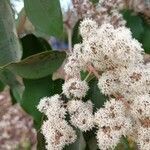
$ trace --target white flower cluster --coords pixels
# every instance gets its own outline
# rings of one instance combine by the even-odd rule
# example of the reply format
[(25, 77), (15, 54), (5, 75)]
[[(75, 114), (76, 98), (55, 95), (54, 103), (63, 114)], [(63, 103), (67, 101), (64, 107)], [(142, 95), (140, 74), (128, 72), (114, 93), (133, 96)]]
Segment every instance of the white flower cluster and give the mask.
[[(44, 124), (42, 130), (47, 140), (49, 149), (60, 149), (64, 147), (64, 145), (71, 143), (75, 140), (76, 134), (72, 128), (65, 120), (65, 114), (68, 112), (71, 124), (83, 131), (91, 130), (95, 125), (98, 129), (97, 134), (98, 147), (103, 150), (112, 149), (118, 144), (122, 136), (126, 137), (131, 136), (136, 138), (134, 138), (140, 150), (149, 150), (150, 140), (150, 75), (149, 64), (145, 65), (143, 58), (144, 51), (140, 43), (136, 40), (132, 38), (132, 35), (129, 29), (124, 27), (115, 28), (109, 24), (104, 24), (99, 27), (97, 23), (90, 19), (85, 19), (80, 26), (80, 32), (83, 39), (82, 43), (75, 45), (73, 51), (68, 58), (67, 64), (65, 65), (66, 79), (62, 89), (64, 94), (67, 98), (68, 102), (64, 104), (59, 95), (49, 98), (43, 98), (38, 107), (39, 110), (47, 115), (48, 119)], [(85, 70), (89, 71), (90, 75), (92, 72), (98, 79), (98, 86), (100, 91), (105, 95), (109, 97), (109, 100), (105, 103), (103, 108), (100, 108), (93, 116), (93, 104), (89, 101), (85, 102), (81, 100), (85, 97), (89, 88), (86, 82), (87, 77), (81, 81), (80, 72)]]
[(68, 63), (66, 64), (64, 68), (65, 68), (67, 74), (72, 74), (74, 76), (78, 76), (80, 75), (80, 71), (78, 70), (84, 69), (85, 65), (81, 60), (82, 60), (82, 56), (77, 54), (80, 53), (78, 54), (82, 53), (82, 44), (76, 44), (74, 47), (74, 51), (77, 52), (71, 55), (70, 56), (68, 59)]
[(45, 113), (49, 119), (53, 119), (52, 120), (56, 118), (57, 119), (64, 119), (66, 114), (66, 110), (63, 106), (63, 102), (58, 94), (55, 95), (51, 97), (46, 97), (42, 98), (37, 108), (43, 113)]
[[(97, 132), (97, 137), (99, 148), (104, 150), (111, 149), (115, 148), (115, 147), (119, 142), (122, 135), (125, 136), (129, 134), (131, 130), (132, 126), (131, 120), (130, 118), (126, 116), (126, 109), (123, 103), (123, 102), (115, 100), (116, 99), (110, 99), (110, 101), (107, 101), (104, 106), (104, 108), (99, 109), (95, 114), (95, 123), (99, 128)], [(108, 143), (110, 144), (105, 144)]]
[(70, 120), (71, 124), (75, 126), (76, 127), (77, 127), (82, 131), (86, 131), (92, 129), (94, 125), (93, 118), (94, 118), (92, 112), (93, 114), (93, 103), (92, 105), (91, 101), (84, 102), (79, 100), (72, 100), (68, 102), (67, 107), (68, 111), (70, 115)]
[(49, 119), (43, 123), (42, 128), (42, 132), (46, 139), (47, 143), (46, 149), (47, 148), (49, 150), (61, 150), (65, 147), (64, 146), (69, 144), (75, 142), (76, 136), (76, 134), (72, 127), (69, 125), (68, 125), (67, 121), (63, 120), (64, 119), (60, 120), (62, 119), (58, 120), (54, 120), (52, 123), (51, 119)]
[(74, 98), (72, 97), (76, 98), (80, 98), (85, 97), (86, 93), (87, 92), (89, 87), (88, 86), (86, 82), (87, 81), (82, 81), (76, 78), (72, 78), (70, 79), (64, 83), (63, 88), (62, 86), (63, 92), (67, 97), (68, 98)]
[(131, 112), (135, 118), (140, 119), (145, 119), (149, 117), (150, 117), (150, 98), (149, 94), (145, 94), (145, 95), (136, 96), (133, 102), (132, 103), (131, 108)]
[[(95, 21), (89, 19), (85, 19), (80, 26), (80, 31), (83, 41), (80, 45), (78, 44), (79, 49), (74, 48), (73, 53), (70, 57), (74, 55), (74, 59), (77, 63), (75, 68), (71, 68), (72, 71), (68, 71), (69, 69), (66, 64), (65, 70), (71, 77), (76, 76), (73, 72), (77, 68), (78, 72), (84, 69), (89, 69), (88, 66), (92, 66), (92, 72), (95, 68), (94, 72), (101, 73), (98, 77), (98, 86), (102, 93), (110, 97), (114, 97), (116, 99), (110, 99), (104, 106), (104, 108), (100, 108), (95, 115), (94, 124), (98, 126), (97, 138), (99, 147), (105, 150), (105, 149), (114, 148), (118, 144), (121, 137), (124, 136), (128, 136), (132, 134), (133, 129), (136, 130), (136, 137), (140, 137), (135, 139), (135, 141), (141, 150), (144, 144), (148, 146), (150, 139), (144, 140), (144, 132), (139, 132), (138, 131), (138, 127), (148, 132), (150, 129), (150, 94), (150, 75), (149, 64), (145, 65), (143, 58), (144, 51), (140, 43), (136, 40), (132, 38), (131, 32), (128, 28), (122, 27), (115, 29), (112, 25), (108, 24), (103, 24), (99, 28)], [(68, 58), (68, 62), (71, 67), (71, 63)], [(109, 145), (105, 144), (109, 142)], [(77, 122), (73, 124), (77, 124)], [(141, 134), (143, 133), (143, 137)]]
[(43, 112), (46, 116), (47, 115), (48, 120), (45, 121), (42, 126), (42, 132), (45, 137), (47, 144), (47, 149), (50, 150), (61, 150), (65, 147), (64, 146), (74, 142), (76, 139), (76, 134), (74, 130), (65, 120), (66, 110), (64, 106), (63, 105), (63, 101), (62, 101), (60, 96), (58, 94), (51, 97), (48, 97), (42, 98), (38, 106), (39, 111)]

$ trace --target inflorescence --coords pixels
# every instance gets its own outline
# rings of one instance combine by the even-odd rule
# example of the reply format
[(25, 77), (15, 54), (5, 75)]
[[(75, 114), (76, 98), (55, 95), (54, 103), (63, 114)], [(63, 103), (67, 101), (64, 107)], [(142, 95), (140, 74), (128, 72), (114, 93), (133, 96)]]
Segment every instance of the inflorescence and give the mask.
[[(91, 130), (93, 127), (97, 127), (97, 140), (99, 148), (103, 150), (112, 149), (119, 143), (122, 136), (127, 137), (132, 137), (141, 150), (148, 150), (150, 146), (150, 75), (149, 64), (144, 64), (143, 56), (144, 52), (141, 44), (137, 40), (133, 38), (130, 30), (125, 27), (114, 28), (111, 24), (103, 24), (100, 26), (94, 21), (90, 19), (84, 19), (80, 25), (80, 33), (83, 39), (82, 43), (75, 45), (73, 51), (68, 58), (67, 64), (65, 65), (66, 79), (62, 88), (63, 90), (62, 94), (67, 97), (68, 101), (64, 101), (61, 95), (55, 95), (51, 97), (46, 97), (41, 100), (38, 106), (38, 109), (47, 116), (48, 120), (43, 123), (42, 132), (46, 139), (48, 150), (61, 150), (66, 145), (75, 142), (77, 136), (75, 131), (71, 125), (83, 131)], [(97, 110), (94, 115), (93, 109), (93, 105), (91, 101), (84, 102), (83, 100), (89, 88), (86, 79), (81, 81), (80, 72), (86, 70), (95, 75), (98, 81), (99, 90), (108, 97), (108, 98), (103, 107)], [(70, 124), (66, 120), (66, 115), (70, 115)]]

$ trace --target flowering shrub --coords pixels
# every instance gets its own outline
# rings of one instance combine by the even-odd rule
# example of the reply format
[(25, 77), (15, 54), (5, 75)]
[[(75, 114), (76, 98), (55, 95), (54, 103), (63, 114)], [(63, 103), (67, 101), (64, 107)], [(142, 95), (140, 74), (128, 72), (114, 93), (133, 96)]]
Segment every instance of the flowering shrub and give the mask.
[[(19, 103), (24, 110), (32, 116), (37, 133), (37, 149), (60, 150), (95, 150), (99, 149), (103, 150), (116, 149), (122, 150), (131, 149), (149, 150), (150, 146), (150, 67), (149, 59), (150, 47), (149, 41), (150, 37), (149, 15), (150, 9), (148, 1), (138, 0), (107, 0), (73, 0), (66, 13), (61, 6), (59, 0), (24, 0), (24, 7), (16, 23), (8, 1), (2, 0), (0, 7), (0, 32), (3, 36), (0, 40), (0, 90), (4, 90), (4, 87), (9, 86), (13, 103)], [(68, 50), (54, 50), (47, 39), (50, 36), (54, 36), (65, 42), (68, 37)]]

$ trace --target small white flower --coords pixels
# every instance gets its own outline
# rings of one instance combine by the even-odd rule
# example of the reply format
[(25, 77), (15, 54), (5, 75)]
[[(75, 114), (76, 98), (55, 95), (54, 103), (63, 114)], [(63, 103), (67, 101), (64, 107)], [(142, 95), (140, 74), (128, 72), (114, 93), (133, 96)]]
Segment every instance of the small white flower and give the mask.
[(150, 119), (150, 95), (148, 94), (144, 95), (140, 95), (135, 97), (133, 102), (131, 104), (131, 112), (133, 116), (133, 117), (137, 118), (141, 119), (139, 118), (143, 119), (149, 117)]
[(85, 96), (87, 91), (88, 91), (89, 88), (86, 82), (87, 81), (81, 81), (80, 79), (74, 78), (72, 78), (68, 80), (63, 84), (62, 90), (63, 88), (63, 93), (68, 97), (66, 98), (70, 98), (74, 97), (77, 98), (81, 98)]
[(114, 35), (115, 31), (115, 30), (113, 26), (109, 23), (105, 23), (101, 25), (100, 28), (99, 27), (97, 31), (101, 42), (102, 41), (107, 41), (107, 39), (110, 39), (110, 41), (113, 41), (115, 37), (115, 33)]
[(120, 133), (116, 131), (111, 130), (109, 127), (104, 127), (106, 128), (100, 129), (97, 131), (97, 140), (99, 148), (102, 150), (114, 149), (116, 147), (120, 140), (122, 135)]
[(42, 98), (38, 106), (38, 109), (42, 112), (46, 114), (49, 119), (51, 118), (53, 122), (54, 117), (57, 121), (57, 118), (65, 118), (66, 112), (66, 110), (63, 106), (63, 102), (58, 94), (55, 95), (50, 97), (46, 97)]
[(122, 123), (125, 119), (125, 108), (124, 104), (120, 101), (116, 101), (115, 99), (111, 99), (111, 100), (106, 102), (104, 106), (105, 106), (104, 108), (100, 108), (95, 114), (95, 124), (99, 126), (100, 127), (107, 126), (112, 127), (110, 126), (115, 126), (113, 125), (117, 123), (115, 122), (121, 122), (122, 120)]
[(118, 93), (119, 91), (119, 85), (118, 87), (119, 83), (119, 80), (117, 76), (115, 71), (106, 71), (108, 72), (104, 72), (101, 76), (98, 81), (98, 86), (102, 93), (106, 95), (111, 95), (113, 93)]
[(77, 59), (75, 55), (72, 55), (68, 57), (68, 60), (66, 64), (65, 65), (64, 69), (66, 74), (70, 76), (78, 76), (80, 73), (82, 67), (81, 66), (78, 59)]
[(131, 66), (127, 68), (122, 68), (118, 73), (120, 77), (119, 76), (120, 86), (120, 93), (125, 93), (125, 92), (134, 94), (135, 95), (144, 94), (149, 92), (147, 86), (146, 87), (147, 81), (150, 79), (147, 79), (148, 77), (147, 73), (145, 73), (143, 66), (139, 65), (140, 66)]
[(80, 33), (83, 38), (86, 37), (90, 36), (88, 35), (94, 33), (95, 33), (95, 32), (98, 27), (97, 23), (93, 20), (91, 19), (90, 19), (86, 18), (88, 19), (83, 19), (85, 20), (81, 22), (80, 27)]
[(37, 107), (37, 108), (40, 112), (45, 113), (47, 110), (49, 106), (49, 104), (50, 98), (48, 97), (43, 97), (40, 101)]
[(150, 146), (150, 128), (138, 127), (138, 132), (137, 130), (138, 134), (136, 138), (136, 141), (139, 149), (142, 150), (149, 150)]
[(91, 101), (84, 102), (80, 100), (72, 100), (67, 103), (67, 108), (70, 115), (70, 120), (71, 124), (75, 126), (76, 127), (77, 127), (82, 131), (86, 131), (92, 129), (94, 125), (94, 120), (93, 120), (94, 118), (92, 112), (93, 114), (93, 106), (91, 102)]
[(111, 58), (115, 63), (120, 65), (123, 66), (128, 66), (136, 63), (140, 63), (143, 62), (143, 56), (142, 54), (144, 50), (142, 48), (140, 43), (134, 39), (130, 39), (129, 37), (118, 36), (120, 37), (117, 37), (114, 41), (112, 48), (111, 54)]

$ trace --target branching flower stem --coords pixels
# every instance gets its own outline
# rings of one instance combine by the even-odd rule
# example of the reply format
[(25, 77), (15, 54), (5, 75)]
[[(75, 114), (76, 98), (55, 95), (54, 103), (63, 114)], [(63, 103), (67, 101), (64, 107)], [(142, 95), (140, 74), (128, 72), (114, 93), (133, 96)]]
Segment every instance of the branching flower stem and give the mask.
[(90, 64), (89, 63), (88, 67), (87, 67), (89, 72), (94, 74), (98, 80), (100, 76), (94, 67)]
[(126, 101), (122, 95), (115, 93), (112, 95), (118, 100), (122, 101), (127, 108), (130, 108), (130, 104)]

